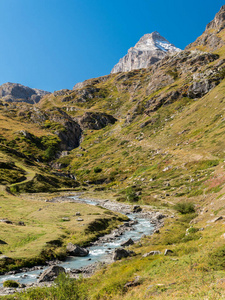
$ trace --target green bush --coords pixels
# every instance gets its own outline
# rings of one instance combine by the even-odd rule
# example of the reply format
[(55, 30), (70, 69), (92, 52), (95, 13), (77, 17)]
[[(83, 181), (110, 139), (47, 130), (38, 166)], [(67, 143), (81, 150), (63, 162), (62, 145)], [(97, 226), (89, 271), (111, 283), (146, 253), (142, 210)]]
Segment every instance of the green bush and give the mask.
[(137, 202), (139, 200), (139, 196), (137, 196), (136, 192), (132, 187), (128, 187), (126, 190), (126, 197), (128, 201), (133, 202)]
[(199, 229), (194, 227), (191, 227), (188, 229), (188, 233), (195, 233), (199, 231)]
[(3, 282), (3, 287), (11, 287), (15, 288), (19, 287), (19, 283), (13, 280), (7, 280)]
[(31, 289), (30, 289), (25, 293), (20, 294), (20, 299), (41, 300), (45, 299), (52, 300), (65, 300), (70, 299), (72, 300), (87, 299), (87, 292), (88, 294), (87, 288), (84, 284), (84, 280), (82, 278), (77, 280), (69, 278), (67, 274), (61, 273), (57, 278), (55, 281), (55, 285), (52, 286), (48, 288), (46, 287), (42, 287)]
[(212, 251), (209, 255), (209, 263), (210, 267), (211, 267), (216, 270), (224, 270), (225, 268), (225, 245), (222, 246)]
[(98, 167), (95, 167), (94, 169), (94, 173), (98, 173), (102, 172), (102, 168)]
[(174, 205), (174, 209), (181, 213), (182, 214), (187, 214), (194, 213), (195, 211), (194, 204), (192, 203), (185, 202), (182, 202), (178, 203)]

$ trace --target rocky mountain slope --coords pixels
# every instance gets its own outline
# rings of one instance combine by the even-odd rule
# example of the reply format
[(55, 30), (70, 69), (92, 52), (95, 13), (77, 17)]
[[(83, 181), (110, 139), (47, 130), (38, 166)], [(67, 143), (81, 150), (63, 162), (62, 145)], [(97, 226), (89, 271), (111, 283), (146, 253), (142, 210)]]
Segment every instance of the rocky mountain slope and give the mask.
[(145, 34), (138, 42), (135, 46), (129, 49), (127, 54), (122, 58), (119, 61), (114, 67), (110, 73), (125, 72), (130, 71), (136, 69), (146, 68), (150, 66), (164, 57), (169, 53), (177, 52), (181, 50), (177, 48), (157, 32), (156, 31), (150, 34)]
[(186, 47), (186, 49), (189, 49), (196, 48), (200, 50), (214, 51), (220, 48), (225, 45), (224, 39), (223, 39), (225, 24), (225, 5), (223, 5), (220, 10), (216, 15), (214, 19), (206, 26), (206, 29), (204, 33), (199, 37), (198, 37), (196, 41)]
[(33, 89), (22, 85), (21, 84), (13, 83), (8, 82), (0, 86), (0, 101), (1, 99), (7, 102), (24, 102), (34, 104), (34, 103), (38, 103), (43, 96), (50, 93), (45, 91), (37, 89)]

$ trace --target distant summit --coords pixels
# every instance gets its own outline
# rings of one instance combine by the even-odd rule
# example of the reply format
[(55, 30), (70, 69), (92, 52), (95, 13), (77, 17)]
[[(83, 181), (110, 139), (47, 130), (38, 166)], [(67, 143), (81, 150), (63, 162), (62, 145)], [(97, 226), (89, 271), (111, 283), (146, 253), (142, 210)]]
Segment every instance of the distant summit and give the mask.
[(3, 84), (0, 87), (0, 99), (1, 99), (7, 102), (24, 102), (32, 104), (37, 103), (38, 103), (43, 96), (47, 94), (49, 94), (50, 93), (42, 90), (30, 88), (17, 83), (12, 83), (8, 82)]
[(163, 37), (156, 31), (150, 34), (145, 34), (138, 42), (135, 46), (129, 49), (127, 54), (122, 58), (119, 61), (114, 67), (110, 73), (125, 72), (130, 71), (134, 69), (146, 68), (165, 57), (168, 52), (176, 52), (181, 50), (176, 47)]

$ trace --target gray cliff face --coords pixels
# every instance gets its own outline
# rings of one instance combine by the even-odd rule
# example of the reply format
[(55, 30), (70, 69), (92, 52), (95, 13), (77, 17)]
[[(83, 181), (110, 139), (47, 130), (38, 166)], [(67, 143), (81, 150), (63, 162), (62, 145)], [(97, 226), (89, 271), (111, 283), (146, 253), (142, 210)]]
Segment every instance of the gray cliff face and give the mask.
[(134, 47), (130, 48), (125, 56), (119, 60), (118, 64), (115, 65), (111, 72), (111, 73), (124, 72), (130, 71), (136, 69), (146, 68), (165, 57), (169, 53), (181, 51), (163, 37), (156, 31), (150, 34), (145, 34)]
[(32, 104), (37, 103), (38, 103), (43, 96), (50, 93), (45, 91), (37, 89), (33, 89), (22, 85), (20, 84), (12, 83), (8, 82), (0, 86), (0, 98), (3, 100), (7, 102), (24, 102)]

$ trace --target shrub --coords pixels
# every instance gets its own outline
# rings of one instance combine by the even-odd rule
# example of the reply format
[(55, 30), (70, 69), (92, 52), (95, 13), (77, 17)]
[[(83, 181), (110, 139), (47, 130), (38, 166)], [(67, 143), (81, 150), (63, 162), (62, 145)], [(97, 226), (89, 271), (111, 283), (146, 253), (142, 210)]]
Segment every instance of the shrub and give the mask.
[(187, 214), (194, 213), (195, 211), (194, 204), (192, 203), (185, 202), (182, 202), (178, 203), (174, 205), (174, 209), (181, 213), (182, 214)]
[(216, 249), (209, 254), (209, 264), (213, 269), (220, 270), (225, 269), (225, 245), (222, 246)]
[(26, 293), (22, 293), (21, 299), (40, 300), (46, 299), (51, 300), (65, 300), (70, 299), (72, 300), (87, 299), (87, 294), (88, 292), (86, 286), (84, 285), (84, 281), (82, 278), (77, 280), (69, 278), (67, 274), (61, 273), (57, 278), (54, 285), (50, 287), (41, 287), (27, 290)]
[(95, 167), (94, 169), (94, 173), (98, 173), (102, 172), (102, 168), (98, 167)]
[(126, 197), (128, 201), (133, 202), (137, 202), (139, 200), (139, 196), (137, 196), (136, 192), (132, 187), (128, 187), (126, 190)]
[(19, 283), (13, 280), (7, 280), (3, 282), (3, 287), (11, 287), (15, 288), (19, 287)]
[(195, 233), (199, 231), (199, 229), (194, 227), (191, 227), (188, 229), (188, 233)]

